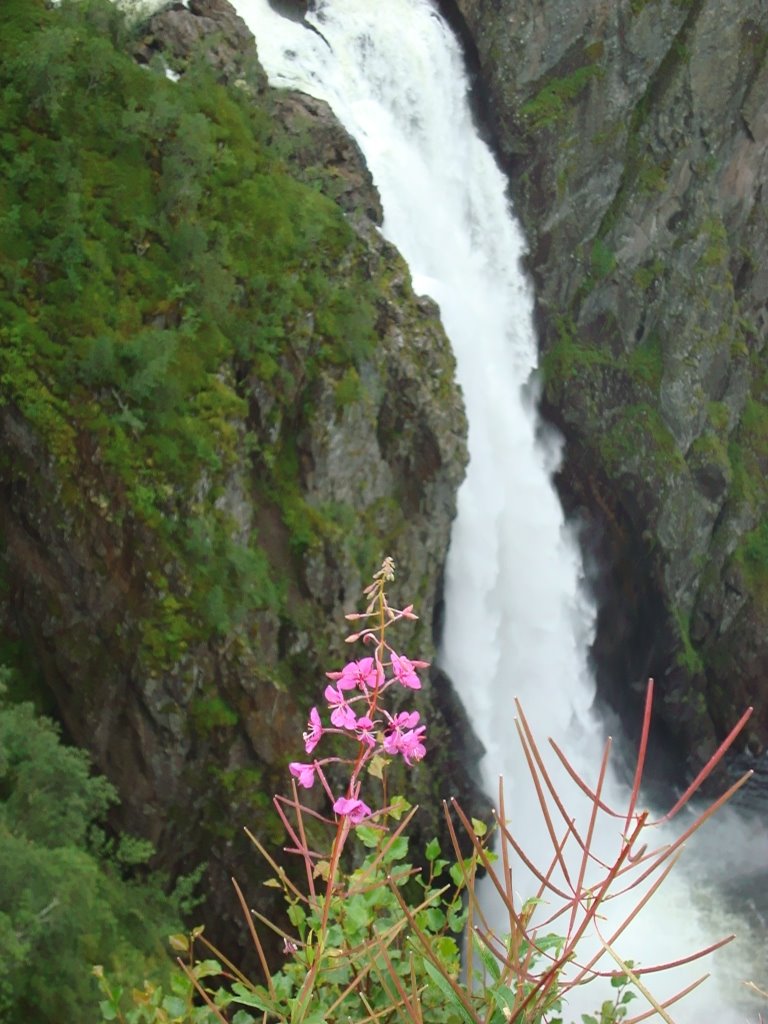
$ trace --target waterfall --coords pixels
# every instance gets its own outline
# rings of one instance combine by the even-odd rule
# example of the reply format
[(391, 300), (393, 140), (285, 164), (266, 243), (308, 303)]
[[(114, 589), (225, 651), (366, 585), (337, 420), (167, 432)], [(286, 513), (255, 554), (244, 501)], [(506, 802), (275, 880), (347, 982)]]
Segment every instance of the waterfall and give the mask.
[[(322, 0), (308, 19), (313, 27), (278, 16), (265, 0), (235, 0), (236, 7), (256, 36), (259, 54), (273, 85), (300, 89), (327, 101), (363, 151), (381, 195), (384, 211), (383, 231), (409, 262), (415, 289), (435, 298), (455, 353), (469, 420), (470, 465), (460, 492), (447, 567), (443, 665), (454, 680), (487, 752), (484, 764), (489, 791), (495, 793), (496, 777), (503, 774), (514, 826), (535, 858), (545, 838), (536, 823), (537, 803), (526, 782), (515, 733), (513, 698), (518, 696), (541, 744), (551, 734), (569, 751), (578, 767), (594, 780), (603, 739), (601, 725), (592, 712), (594, 686), (586, 660), (595, 614), (582, 585), (583, 568), (550, 480), (559, 452), (537, 421), (531, 383), (537, 360), (530, 289), (520, 267), (525, 244), (506, 197), (506, 181), (472, 125), (462, 53), (455, 39), (430, 0)], [(645, 912), (646, 923), (622, 939), (621, 954), (646, 964), (671, 959), (706, 945), (728, 929), (720, 908), (716, 925), (705, 920), (696, 898), (703, 886), (687, 881), (679, 868)], [(711, 982), (673, 1012), (679, 1024), (716, 1020), (723, 1024), (751, 1019), (736, 1008), (734, 989), (720, 990)], [(591, 985), (567, 1003), (568, 1020), (599, 1005), (599, 995)], [(622, 805), (622, 784), (611, 776), (608, 791)], [(675, 991), (687, 982), (676, 975), (669, 989)], [(619, 834), (599, 838), (615, 848)]]

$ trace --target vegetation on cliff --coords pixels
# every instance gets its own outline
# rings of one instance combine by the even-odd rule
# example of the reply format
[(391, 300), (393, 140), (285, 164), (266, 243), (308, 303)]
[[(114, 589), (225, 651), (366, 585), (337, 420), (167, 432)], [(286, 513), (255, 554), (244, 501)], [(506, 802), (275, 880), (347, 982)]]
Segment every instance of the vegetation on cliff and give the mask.
[[(161, 29), (129, 24), (109, 0), (46, 4), (41, 0), (10, 0), (0, 6), (0, 150), (6, 170), (0, 189), (0, 661), (15, 667), (14, 697), (30, 698), (59, 718), (69, 740), (89, 750), (96, 766), (121, 793), (114, 826), (150, 839), (157, 851), (152, 863), (173, 878), (208, 862), (207, 909), (222, 933), (243, 927), (231, 910), (216, 914), (215, 901), (229, 905), (229, 875), (246, 879), (254, 864), (240, 826), (256, 821), (266, 842), (276, 835), (268, 797), (288, 758), (287, 738), (303, 718), (303, 697), (319, 673), (317, 646), (327, 655), (328, 618), (344, 610), (368, 568), (387, 549), (409, 567), (407, 583), (426, 611), (420, 637), (428, 651), (439, 578), (465, 457), (465, 424), (452, 356), (433, 304), (414, 295), (404, 262), (372, 225), (378, 203), (361, 159), (323, 105), (268, 92), (243, 23), (222, 69), (217, 17), (231, 27), (237, 16), (222, 0), (199, 0), (204, 47), (197, 53), (175, 51), (167, 74)], [(471, 789), (456, 751), (446, 742), (430, 770), (419, 769), (418, 782), (429, 795)], [(429, 697), (444, 738), (460, 715), (445, 680)], [(169, 20), (199, 17), (180, 5), (164, 13)]]
[[(121, 49), (126, 25), (109, 4), (66, 6), (55, 12), (27, 2), (4, 4), (3, 18), (19, 45), (4, 48), (1, 139), (8, 173), (3, 181), (1, 373), (4, 404), (19, 412), (49, 453), (68, 509), (130, 520), (157, 540), (156, 607), (140, 638), (148, 657), (160, 667), (173, 662), (196, 636), (225, 633), (251, 608), (280, 607), (282, 580), (275, 579), (258, 544), (238, 538), (219, 500), (242, 446), (263, 449), (263, 437), (241, 428), (247, 413), (242, 382), (251, 373), (268, 384), (279, 408), (290, 409), (298, 394), (327, 367), (351, 367), (372, 349), (374, 316), (372, 287), (359, 265), (359, 245), (333, 203), (289, 177), (267, 139), (272, 123), (247, 92), (221, 89), (205, 62), (198, 62), (177, 84), (167, 80), (161, 68), (140, 68)], [(269, 489), (294, 522), (292, 544), (309, 545), (323, 526), (322, 515), (301, 515), (295, 490), (295, 452), (271, 448)], [(173, 594), (159, 566), (170, 561), (187, 577)], [(200, 498), (191, 505), (178, 499), (196, 488)], [(343, 259), (349, 264), (343, 280), (334, 272)], [(290, 370), (282, 354), (288, 345), (292, 356)]]

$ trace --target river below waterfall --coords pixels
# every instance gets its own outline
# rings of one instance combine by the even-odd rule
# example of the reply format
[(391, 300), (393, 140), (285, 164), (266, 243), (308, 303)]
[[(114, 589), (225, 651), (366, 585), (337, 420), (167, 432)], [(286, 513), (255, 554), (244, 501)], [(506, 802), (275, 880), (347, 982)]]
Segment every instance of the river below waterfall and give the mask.
[[(540, 744), (553, 735), (581, 772), (594, 783), (604, 738), (602, 723), (592, 710), (595, 689), (586, 658), (595, 622), (577, 546), (566, 524), (550, 479), (558, 458), (557, 444), (536, 419), (534, 386), (537, 353), (530, 289), (520, 266), (525, 243), (507, 202), (506, 181), (473, 126), (461, 50), (429, 0), (320, 0), (307, 25), (278, 16), (265, 0), (234, 0), (256, 37), (260, 57), (273, 85), (300, 89), (327, 101), (363, 151), (381, 196), (384, 212), (383, 232), (408, 260), (416, 290), (434, 297), (454, 348), (469, 421), (470, 468), (461, 489), (446, 571), (446, 615), (441, 662), (457, 686), (487, 753), (483, 766), (489, 792), (495, 793), (497, 776), (504, 776), (508, 816), (534, 862), (553, 855), (517, 744), (513, 698), (518, 696)], [(620, 942), (620, 954), (644, 965), (682, 956), (733, 930), (742, 933), (741, 942), (716, 955), (716, 977), (673, 1010), (678, 1024), (733, 1024), (758, 1019), (741, 983), (749, 977), (759, 981), (764, 958), (752, 965), (748, 925), (729, 914), (706, 865), (720, 862), (742, 825), (735, 818), (713, 830), (687, 867), (685, 859)], [(568, 999), (566, 1021), (598, 1007), (601, 995), (590, 985)], [(653, 991), (664, 997), (703, 972), (699, 965), (694, 972), (648, 982)], [(620, 825), (608, 822), (596, 842), (607, 858), (621, 842)], [(605, 788), (609, 801), (625, 807), (627, 790), (610, 771)], [(557, 778), (567, 804), (588, 811), (564, 778)], [(758, 866), (747, 861), (739, 870), (745, 877)]]

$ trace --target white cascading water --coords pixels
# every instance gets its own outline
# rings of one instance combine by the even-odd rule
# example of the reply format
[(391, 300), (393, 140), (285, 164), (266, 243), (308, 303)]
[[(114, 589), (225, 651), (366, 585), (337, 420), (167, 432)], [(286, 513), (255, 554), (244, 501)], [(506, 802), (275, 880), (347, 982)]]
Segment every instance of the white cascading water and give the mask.
[[(530, 290), (519, 265), (525, 244), (506, 200), (506, 182), (472, 124), (462, 55), (454, 36), (428, 0), (320, 0), (307, 25), (278, 16), (265, 0), (234, 0), (256, 37), (260, 57), (273, 85), (300, 89), (327, 101), (363, 151), (381, 196), (384, 212), (383, 232), (408, 260), (416, 289), (435, 298), (455, 353), (469, 421), (470, 465), (460, 492), (447, 567), (446, 614), (442, 663), (456, 684), (487, 753), (484, 764), (489, 791), (495, 792), (497, 775), (504, 776), (508, 816), (534, 862), (552, 858), (515, 736), (513, 697), (518, 696), (540, 742), (553, 735), (588, 779), (595, 781), (603, 736), (591, 709), (595, 689), (586, 663), (595, 615), (581, 587), (582, 565), (550, 481), (557, 453), (538, 439), (535, 409), (525, 394), (537, 361)], [(621, 954), (643, 964), (663, 962), (702, 947), (729, 929), (721, 910), (706, 916), (692, 895), (702, 887), (687, 881), (678, 869), (618, 946)], [(673, 1011), (679, 1024), (736, 1024), (757, 1018), (737, 1006), (736, 986), (720, 988), (711, 981)], [(566, 1019), (596, 1009), (602, 996), (590, 985), (569, 998)], [(621, 840), (618, 824), (606, 825), (597, 847), (616, 856)], [(663, 997), (691, 981), (691, 972), (649, 986)], [(610, 802), (626, 807), (627, 794), (612, 775), (607, 783)]]

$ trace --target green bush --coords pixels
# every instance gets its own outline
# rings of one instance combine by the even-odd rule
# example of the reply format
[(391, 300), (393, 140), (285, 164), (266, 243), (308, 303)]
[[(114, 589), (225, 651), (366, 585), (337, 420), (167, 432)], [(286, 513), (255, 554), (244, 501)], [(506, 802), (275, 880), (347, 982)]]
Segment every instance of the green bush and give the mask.
[(87, 754), (62, 744), (57, 727), (48, 719), (36, 717), (31, 704), (8, 704), (0, 690), (0, 1021), (55, 1024), (93, 1020), (96, 1012), (96, 988), (90, 974), (94, 963), (106, 964), (116, 978), (166, 977), (170, 963), (163, 951), (163, 939), (178, 929), (183, 909), (189, 910), (189, 879), (167, 896), (165, 879), (147, 870), (150, 845), (132, 838), (111, 839), (102, 826), (108, 809), (117, 802), (115, 790), (104, 778), (92, 775)]

